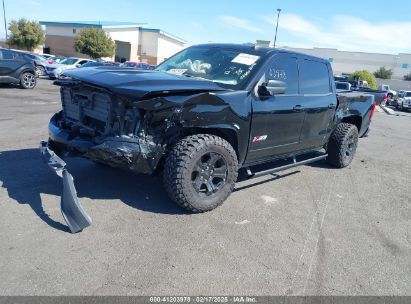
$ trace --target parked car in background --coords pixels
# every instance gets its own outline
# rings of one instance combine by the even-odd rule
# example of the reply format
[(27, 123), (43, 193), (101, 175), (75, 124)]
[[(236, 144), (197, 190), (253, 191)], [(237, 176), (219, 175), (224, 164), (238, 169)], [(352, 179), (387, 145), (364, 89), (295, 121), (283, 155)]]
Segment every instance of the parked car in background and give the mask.
[(23, 54), (29, 58), (34, 62), (35, 66), (36, 75), (39, 76), (45, 76), (46, 74), (46, 67), (48, 64), (48, 60), (41, 56), (37, 54), (21, 51), (15, 51)]
[(35, 67), (35, 63), (21, 52), (18, 52), (2, 48), (0, 48), (0, 83), (4, 83), (11, 84), (9, 83), (20, 84), (21, 88), (28, 89), (33, 89), (37, 83)]
[[(362, 86), (359, 86), (359, 84), (363, 84), (363, 82), (353, 81), (335, 81), (336, 90), (339, 92), (344, 91), (348, 91), (361, 92), (369, 94), (374, 96), (374, 100), (376, 104), (380, 105), (381, 104), (385, 105), (388, 101), (387, 91), (378, 90), (374, 90), (370, 88)], [(335, 75), (334, 78), (335, 80)]]
[(118, 63), (103, 61), (91, 61), (82, 65), (80, 68), (92, 67), (103, 66), (120, 66), (120, 64)]
[(379, 87), (379, 89), (387, 92), (387, 96), (389, 100), (394, 99), (394, 98), (397, 94), (397, 92), (393, 90), (390, 89), (390, 85), (382, 84)]
[(65, 70), (77, 68), (89, 62), (93, 61), (93, 60), (81, 58), (69, 57), (60, 62), (61, 63), (50, 64), (47, 66), (46, 71), (49, 78), (54, 79), (58, 78)]
[(39, 54), (39, 56), (40, 56), (46, 59), (47, 60), (52, 59), (56, 56), (49, 54)]
[(67, 57), (60, 55), (55, 55), (54, 57), (49, 59), (50, 60), (53, 62), (49, 62), (50, 64), (55, 63), (60, 63), (67, 58)]
[(351, 90), (357, 92), (363, 92), (374, 96), (375, 103), (378, 105), (382, 104), (384, 105), (387, 103), (388, 99), (388, 95), (387, 91), (379, 90), (375, 90), (368, 87), (368, 83), (366, 81), (358, 80), (356, 81), (350, 81), (351, 86)]
[(335, 83), (337, 91), (350, 91), (351, 89), (351, 84), (349, 82), (345, 81), (335, 81)]
[(400, 110), (410, 110), (411, 108), (411, 91), (402, 91), (404, 92), (400, 95), (402, 96), (398, 98), (397, 104), (397, 108)]
[(139, 69), (144, 70), (154, 70), (155, 68), (156, 67), (145, 63), (134, 62), (128, 61), (124, 63), (123, 62), (122, 67), (127, 67)]
[(348, 80), (348, 76), (342, 75), (334, 75), (334, 81), (345, 82), (349, 81)]

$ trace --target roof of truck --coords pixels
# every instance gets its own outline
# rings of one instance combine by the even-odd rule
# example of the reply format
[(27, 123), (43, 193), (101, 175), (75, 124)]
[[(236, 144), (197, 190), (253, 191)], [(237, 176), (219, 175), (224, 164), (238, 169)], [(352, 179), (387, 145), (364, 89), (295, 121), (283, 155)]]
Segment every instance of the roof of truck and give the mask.
[(252, 54), (258, 55), (263, 57), (280, 52), (283, 53), (295, 54), (306, 57), (308, 59), (313, 59), (317, 61), (322, 61), (329, 64), (329, 61), (323, 58), (317, 57), (299, 52), (294, 51), (280, 48), (264, 47), (256, 46), (253, 44), (239, 44), (217, 43), (210, 43), (208, 44), (200, 44), (194, 46), (203, 46), (219, 48), (224, 48), (236, 50), (246, 52)]

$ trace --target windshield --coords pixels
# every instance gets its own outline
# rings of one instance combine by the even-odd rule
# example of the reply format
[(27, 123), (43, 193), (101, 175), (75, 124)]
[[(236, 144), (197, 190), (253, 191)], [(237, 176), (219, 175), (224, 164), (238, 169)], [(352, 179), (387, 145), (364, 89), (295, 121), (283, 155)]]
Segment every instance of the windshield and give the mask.
[(198, 47), (191, 47), (186, 49), (157, 66), (156, 70), (180, 75), (213, 81), (224, 87), (232, 89), (239, 89), (243, 83), (245, 83), (250, 76), (252, 71), (260, 60), (260, 56), (230, 49), (224, 49), (217, 47), (211, 47), (202, 46)]
[(405, 98), (406, 97), (411, 97), (411, 92), (406, 92)]
[(59, 63), (61, 64), (68, 65), (72, 65), (76, 63), (77, 61), (77, 59), (73, 58), (67, 58), (63, 60)]
[(348, 90), (349, 88), (349, 83), (343, 83), (339, 82), (341, 83), (336, 82), (336, 89)]
[(91, 62), (88, 62), (80, 66), (81, 68), (88, 67), (101, 66), (105, 64), (102, 62), (95, 62), (89, 61)]
[(125, 67), (136, 67), (136, 63), (132, 62), (126, 62), (122, 65)]

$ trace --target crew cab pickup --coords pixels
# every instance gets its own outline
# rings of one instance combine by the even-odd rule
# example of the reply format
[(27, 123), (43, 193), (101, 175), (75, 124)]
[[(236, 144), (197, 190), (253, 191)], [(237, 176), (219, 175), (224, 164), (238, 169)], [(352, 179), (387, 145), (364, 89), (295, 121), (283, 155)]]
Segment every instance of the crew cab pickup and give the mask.
[[(343, 168), (350, 164), (356, 151), (358, 140), (368, 130), (375, 106), (373, 96), (361, 93), (350, 92), (337, 95), (331, 66), (327, 60), (284, 50), (241, 45), (209, 44), (189, 47), (160, 64), (155, 71), (142, 71), (110, 67), (85, 68), (66, 71), (64, 77), (55, 83), (61, 87), (62, 110), (53, 116), (49, 124), (49, 141), (41, 143), (41, 151), (47, 163), (63, 180), (62, 213), (72, 232), (78, 232), (91, 224), (91, 219), (78, 202), (72, 176), (67, 170), (63, 157), (68, 152), (108, 165), (146, 174), (162, 173), (165, 188), (171, 199), (191, 212), (203, 212), (211, 210), (223, 203), (233, 190), (240, 169), (246, 177), (254, 177), (325, 159), (333, 166)], [(258, 172), (256, 164), (271, 163), (271, 168)]]

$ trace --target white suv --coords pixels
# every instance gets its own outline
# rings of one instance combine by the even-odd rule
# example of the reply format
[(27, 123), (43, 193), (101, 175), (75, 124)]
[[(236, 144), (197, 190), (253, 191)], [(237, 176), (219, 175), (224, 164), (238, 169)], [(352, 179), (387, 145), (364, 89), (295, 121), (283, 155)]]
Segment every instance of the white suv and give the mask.
[(400, 110), (410, 110), (411, 108), (411, 91), (403, 91), (400, 98), (399, 98), (398, 102), (398, 106)]

